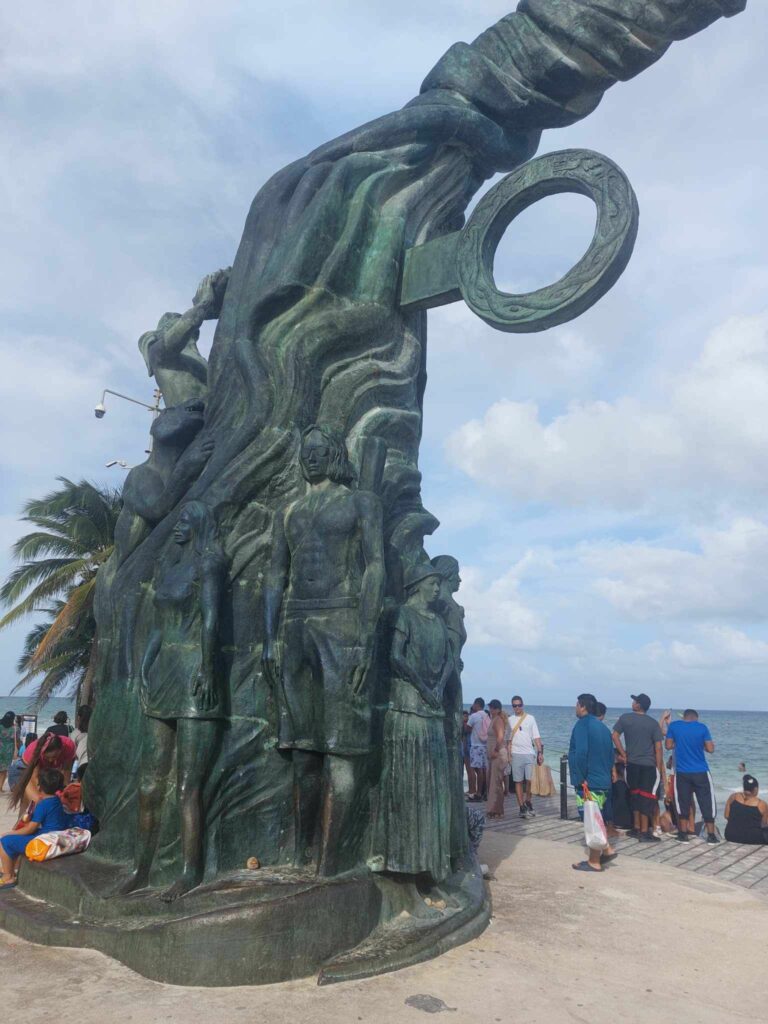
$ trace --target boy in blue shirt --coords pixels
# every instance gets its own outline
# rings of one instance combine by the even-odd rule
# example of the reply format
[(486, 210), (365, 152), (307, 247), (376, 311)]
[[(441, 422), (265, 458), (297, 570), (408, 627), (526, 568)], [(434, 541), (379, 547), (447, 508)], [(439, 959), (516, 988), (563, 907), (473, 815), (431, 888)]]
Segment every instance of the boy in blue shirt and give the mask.
[(57, 793), (63, 789), (64, 777), (58, 769), (42, 768), (38, 772), (36, 805), (30, 821), (0, 838), (0, 865), (2, 869), (0, 880), (0, 888), (15, 885), (19, 861), (29, 843), (35, 836), (68, 828), (67, 815)]
[(699, 721), (698, 712), (692, 709), (686, 709), (682, 720), (673, 721), (668, 727), (665, 744), (667, 749), (675, 751), (674, 797), (678, 820), (678, 830), (677, 839), (683, 843), (690, 840), (689, 820), (694, 794), (698, 803), (707, 831), (706, 841), (712, 845), (719, 842), (715, 832), (716, 803), (713, 784), (705, 754), (714, 752), (715, 747), (708, 727)]

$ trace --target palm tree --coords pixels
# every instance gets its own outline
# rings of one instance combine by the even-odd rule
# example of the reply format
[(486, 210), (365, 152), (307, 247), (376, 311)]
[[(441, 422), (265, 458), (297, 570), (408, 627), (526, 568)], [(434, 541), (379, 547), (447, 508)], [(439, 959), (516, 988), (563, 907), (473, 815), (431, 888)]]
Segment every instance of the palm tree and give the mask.
[(86, 481), (75, 483), (60, 476), (61, 488), (26, 504), (21, 518), (37, 527), (34, 531), (20, 538), (13, 547), (13, 555), (21, 564), (11, 572), (0, 590), (0, 602), (10, 609), (0, 621), (0, 630), (33, 612), (44, 612), (46, 620), (37, 624), (26, 637), (22, 656), (17, 666), (22, 675), (13, 692), (39, 679), (33, 702), (39, 707), (54, 693), (70, 683), (72, 695), (89, 686), (95, 660), (95, 625), (93, 610), (96, 574), (113, 549), (115, 524), (121, 508), (120, 490), (98, 487)]

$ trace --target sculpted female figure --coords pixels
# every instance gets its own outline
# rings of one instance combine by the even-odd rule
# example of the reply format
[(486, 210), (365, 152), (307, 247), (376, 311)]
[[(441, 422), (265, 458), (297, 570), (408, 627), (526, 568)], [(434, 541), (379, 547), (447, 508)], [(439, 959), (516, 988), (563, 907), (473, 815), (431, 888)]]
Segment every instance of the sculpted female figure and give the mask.
[(438, 882), (450, 875), (450, 831), (451, 823), (450, 770), (444, 727), (443, 695), (446, 683), (454, 669), (448, 634), (442, 619), (432, 610), (440, 590), (440, 576), (428, 562), (408, 569), (405, 578), (406, 603), (398, 610), (390, 658), (392, 671), (390, 698), (384, 726), (384, 751), (377, 846), (371, 865), (373, 869), (429, 878), (433, 882)]
[(199, 884), (204, 872), (204, 824), (203, 785), (216, 752), (221, 722), (225, 715), (224, 698), (216, 676), (216, 653), (220, 603), (225, 583), (225, 559), (213, 514), (203, 502), (191, 501), (182, 507), (173, 534), (174, 545), (159, 564), (155, 579), (155, 622), (142, 660), (142, 709), (146, 717), (142, 749), (138, 833), (134, 871), (119, 892), (126, 893), (147, 885), (156, 849), (169, 772), (175, 749), (177, 774), (176, 792), (180, 807), (182, 874), (161, 897), (169, 902)]
[(463, 781), (464, 775), (464, 763), (462, 723), (463, 719), (463, 698), (461, 680), (461, 673), (464, 667), (461, 655), (467, 636), (464, 620), (465, 614), (464, 609), (453, 597), (461, 585), (459, 562), (451, 555), (440, 555), (431, 559), (431, 564), (440, 575), (440, 592), (434, 607), (445, 623), (451, 648), (454, 668), (447, 681), (444, 702), (446, 711), (445, 730), (450, 769), (452, 808), (452, 833), (451, 852), (454, 857), (460, 857), (468, 851), (468, 839)]

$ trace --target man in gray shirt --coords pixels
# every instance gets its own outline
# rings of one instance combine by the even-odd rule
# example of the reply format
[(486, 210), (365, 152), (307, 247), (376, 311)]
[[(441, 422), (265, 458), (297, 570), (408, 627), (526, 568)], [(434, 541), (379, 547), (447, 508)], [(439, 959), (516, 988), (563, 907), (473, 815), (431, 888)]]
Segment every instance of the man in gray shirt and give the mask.
[[(650, 824), (658, 807), (658, 788), (664, 777), (661, 730), (658, 722), (647, 714), (651, 704), (650, 698), (643, 693), (632, 696), (632, 712), (621, 715), (613, 728), (612, 737), (620, 759), (626, 763), (626, 781), (629, 789), (635, 827), (628, 833), (643, 842), (656, 842), (660, 841), (651, 831)], [(621, 745), (623, 736), (625, 746)]]

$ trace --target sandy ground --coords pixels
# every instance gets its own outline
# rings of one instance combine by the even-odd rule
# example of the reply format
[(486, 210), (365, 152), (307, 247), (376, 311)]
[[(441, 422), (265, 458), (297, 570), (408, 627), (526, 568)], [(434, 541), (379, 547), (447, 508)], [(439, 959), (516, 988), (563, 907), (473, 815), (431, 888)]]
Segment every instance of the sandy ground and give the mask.
[(76, 1020), (79, 1024), (184, 1022), (188, 1024), (250, 1024), (254, 1021), (345, 1024), (423, 1021), (429, 1012), (446, 1013), (453, 1024), (523, 1021), (527, 1024), (640, 1022), (701, 1024), (763, 1020), (766, 1015), (763, 991), (764, 951), (768, 942), (768, 900), (738, 888), (662, 866), (620, 859), (600, 877), (572, 872), (573, 846), (489, 833), (480, 851), (492, 870), (493, 922), (478, 939), (426, 964), (362, 982), (318, 988), (312, 979), (284, 985), (227, 989), (179, 988), (150, 982), (98, 953), (36, 946), (0, 931), (0, 1006), (15, 1007), (25, 1020)]

